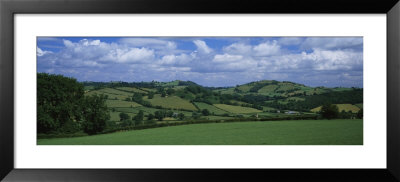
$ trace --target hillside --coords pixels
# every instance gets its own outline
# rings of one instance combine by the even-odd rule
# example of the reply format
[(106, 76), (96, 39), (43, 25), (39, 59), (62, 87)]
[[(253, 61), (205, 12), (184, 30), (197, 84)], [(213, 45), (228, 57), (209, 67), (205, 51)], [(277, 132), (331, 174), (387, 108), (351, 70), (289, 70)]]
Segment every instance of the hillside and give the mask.
[[(144, 120), (163, 122), (163, 120), (168, 120), (168, 122), (178, 122), (182, 120), (202, 119), (211, 120), (242, 118), (259, 118), (286, 117), (288, 113), (315, 115), (318, 111), (318, 107), (328, 102), (338, 104), (339, 108), (346, 111), (358, 112), (359, 108), (355, 104), (362, 105), (363, 101), (362, 94), (362, 89), (354, 88), (340, 88), (310, 87), (297, 83), (285, 81), (281, 82), (273, 80), (266, 80), (258, 81), (232, 87), (204, 87), (193, 82), (187, 81), (176, 80), (169, 82), (159, 82), (155, 81), (149, 82), (83, 82), (85, 89), (85, 95), (104, 94), (107, 99), (106, 103), (110, 110), (111, 114), (111, 120), (118, 123), (119, 121), (119, 114), (126, 113), (132, 118), (140, 111), (144, 111)], [(156, 118), (155, 115), (162, 113), (162, 117)], [(177, 115), (181, 115), (180, 119)]]

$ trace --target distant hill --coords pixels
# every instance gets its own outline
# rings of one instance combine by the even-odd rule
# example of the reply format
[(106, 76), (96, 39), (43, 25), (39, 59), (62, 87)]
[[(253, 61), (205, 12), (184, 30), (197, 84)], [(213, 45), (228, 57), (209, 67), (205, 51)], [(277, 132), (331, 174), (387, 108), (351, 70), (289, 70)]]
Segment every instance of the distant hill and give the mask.
[[(126, 99), (133, 93), (139, 93), (146, 97), (149, 94), (157, 94), (157, 102), (154, 100), (147, 100), (149, 103), (162, 108), (178, 108), (190, 111), (195, 110), (193, 106), (205, 106), (200, 103), (211, 105), (222, 104), (253, 108), (261, 111), (265, 108), (271, 108), (267, 111), (272, 112), (278, 110), (291, 110), (308, 112), (312, 109), (316, 108), (326, 103), (343, 104), (363, 104), (363, 88), (348, 88), (338, 87), (334, 88), (320, 87), (310, 87), (305, 85), (287, 81), (265, 80), (256, 81), (232, 87), (205, 87), (191, 81), (174, 80), (169, 82), (160, 82), (156, 81), (148, 82), (83, 82), (86, 92), (109, 94), (111, 98)], [(170, 103), (172, 97), (183, 99), (179, 101), (180, 107), (172, 107), (178, 103)], [(107, 91), (107, 87), (115, 89), (113, 92)], [(186, 102), (191, 104), (181, 104)], [(129, 93), (127, 95), (121, 92)], [(196, 102), (200, 104), (192, 104)]]

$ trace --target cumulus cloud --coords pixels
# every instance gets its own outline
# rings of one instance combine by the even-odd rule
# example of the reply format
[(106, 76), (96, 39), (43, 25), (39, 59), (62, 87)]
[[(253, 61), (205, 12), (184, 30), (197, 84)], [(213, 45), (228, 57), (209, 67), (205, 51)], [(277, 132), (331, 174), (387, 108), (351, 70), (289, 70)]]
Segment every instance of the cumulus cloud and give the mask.
[(189, 63), (192, 59), (192, 57), (187, 55), (188, 54), (181, 54), (179, 55), (166, 55), (161, 58), (160, 63), (166, 65), (184, 65)]
[(168, 50), (176, 49), (177, 46), (175, 42), (160, 39), (150, 38), (121, 38), (119, 42), (123, 44), (126, 44), (130, 46), (141, 47), (151, 47), (155, 49), (170, 49)]
[(243, 43), (234, 43), (230, 45), (223, 48), (223, 51), (230, 54), (243, 54), (241, 55), (245, 54), (246, 55), (251, 54), (252, 48), (252, 46), (251, 45), (247, 45)]
[(239, 38), (208, 41), (208, 39), (187, 39), (181, 38), (177, 39), (171, 38), (123, 38), (112, 41), (105, 41), (101, 39), (83, 39), (76, 41), (69, 39), (58, 39), (62, 48), (57, 51), (51, 51), (47, 49), (46, 44), (38, 44), (37, 50), (38, 64), (38, 71), (66, 74), (75, 77), (79, 80), (106, 81), (114, 80), (135, 81), (169, 81), (177, 79), (193, 81), (210, 86), (227, 86), (265, 79), (270, 79), (292, 81), (315, 86), (325, 85), (330, 86), (362, 86), (363, 55), (362, 44), (362, 38), (352, 37), (340, 38), (299, 38), (288, 37), (284, 38), (267, 39), (247, 38), (243, 40)]
[(53, 53), (50, 51), (44, 51), (38, 47), (37, 48), (37, 56), (39, 56), (39, 57), (44, 55), (46, 54)]
[(198, 52), (206, 54), (208, 54), (212, 52), (212, 49), (208, 47), (205, 41), (199, 40), (195, 40), (192, 42), (196, 45)]
[(113, 49), (108, 52), (109, 53), (99, 58), (99, 60), (103, 61), (107, 61), (123, 63), (128, 63), (143, 62), (150, 61), (154, 59), (154, 51), (146, 48), (130, 48), (122, 49), (116, 48), (118, 49)]
[(213, 61), (216, 62), (235, 62), (239, 61), (243, 59), (243, 56), (241, 55), (236, 55), (225, 54), (221, 55), (215, 55)]
[(312, 37), (314, 38), (306, 38), (300, 47), (303, 49), (327, 49), (331, 50), (338, 49), (354, 49), (361, 50), (363, 45), (363, 39), (360, 37), (354, 37), (350, 38), (346, 37), (326, 38)]
[(276, 40), (272, 41), (270, 41), (263, 43), (262, 43), (252, 48), (257, 56), (270, 56), (280, 54), (280, 44), (279, 46)]

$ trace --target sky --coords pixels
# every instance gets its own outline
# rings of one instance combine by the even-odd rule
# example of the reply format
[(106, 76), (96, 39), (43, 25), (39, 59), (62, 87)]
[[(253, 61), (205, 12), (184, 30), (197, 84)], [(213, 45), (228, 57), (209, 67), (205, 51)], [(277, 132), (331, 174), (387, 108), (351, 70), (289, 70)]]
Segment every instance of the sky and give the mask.
[(290, 81), (310, 86), (341, 87), (363, 87), (363, 37), (358, 37), (37, 37), (37, 71), (73, 77), (80, 81), (123, 81), (128, 82), (155, 81), (171, 81), (176, 80), (193, 81), (204, 86), (222, 87), (238, 85), (254, 81), (265, 80)]

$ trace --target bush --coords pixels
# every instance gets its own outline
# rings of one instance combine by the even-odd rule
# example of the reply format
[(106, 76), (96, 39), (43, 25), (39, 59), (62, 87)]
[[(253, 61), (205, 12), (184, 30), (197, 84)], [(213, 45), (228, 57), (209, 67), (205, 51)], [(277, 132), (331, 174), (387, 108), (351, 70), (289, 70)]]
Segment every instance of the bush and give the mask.
[(338, 118), (339, 114), (339, 110), (337, 106), (333, 104), (324, 104), (321, 109), (321, 114), (323, 118), (330, 119)]

